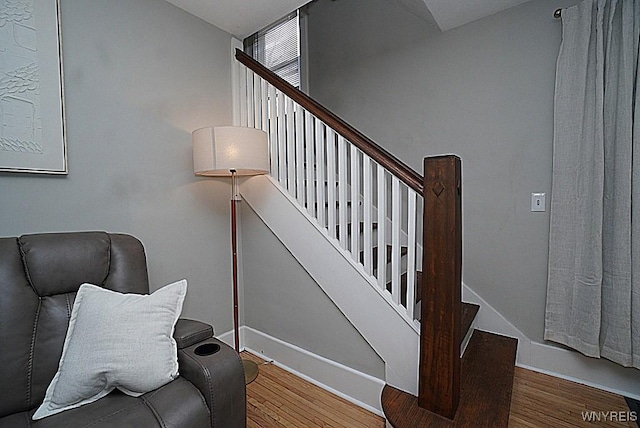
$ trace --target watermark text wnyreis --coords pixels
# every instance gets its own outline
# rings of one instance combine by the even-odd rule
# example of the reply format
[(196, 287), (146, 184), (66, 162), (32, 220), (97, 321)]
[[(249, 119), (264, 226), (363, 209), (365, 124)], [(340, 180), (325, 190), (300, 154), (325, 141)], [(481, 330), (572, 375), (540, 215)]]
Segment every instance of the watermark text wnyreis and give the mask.
[(582, 411), (582, 417), (583, 421), (588, 422), (635, 422), (639, 419), (636, 411)]

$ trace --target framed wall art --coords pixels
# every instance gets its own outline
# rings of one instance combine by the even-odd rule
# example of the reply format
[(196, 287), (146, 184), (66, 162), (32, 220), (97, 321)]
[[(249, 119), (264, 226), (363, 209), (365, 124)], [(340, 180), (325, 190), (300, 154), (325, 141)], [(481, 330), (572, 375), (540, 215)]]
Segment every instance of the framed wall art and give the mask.
[(54, 174), (68, 174), (67, 149), (65, 130), (62, 53), (61, 48), (59, 0), (0, 0), (0, 171)]

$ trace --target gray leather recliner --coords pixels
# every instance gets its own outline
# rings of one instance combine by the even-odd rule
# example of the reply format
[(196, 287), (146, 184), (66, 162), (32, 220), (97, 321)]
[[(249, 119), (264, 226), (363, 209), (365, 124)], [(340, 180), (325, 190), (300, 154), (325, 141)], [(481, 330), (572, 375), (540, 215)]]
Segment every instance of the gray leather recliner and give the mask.
[(42, 401), (47, 387), (56, 373), (75, 296), (80, 284), (87, 282), (120, 292), (145, 294), (149, 292), (146, 259), (142, 244), (133, 236), (100, 232), (76, 232), (70, 233), (27, 235), (16, 238), (0, 238), (0, 427), (167, 427), (202, 427), (233, 428), (246, 426), (246, 406), (244, 374), (241, 360), (233, 349), (213, 337), (213, 327), (197, 321), (181, 319), (176, 326), (174, 337), (178, 344), (179, 378), (135, 399), (116, 390), (98, 401), (36, 421), (31, 421), (31, 416)]

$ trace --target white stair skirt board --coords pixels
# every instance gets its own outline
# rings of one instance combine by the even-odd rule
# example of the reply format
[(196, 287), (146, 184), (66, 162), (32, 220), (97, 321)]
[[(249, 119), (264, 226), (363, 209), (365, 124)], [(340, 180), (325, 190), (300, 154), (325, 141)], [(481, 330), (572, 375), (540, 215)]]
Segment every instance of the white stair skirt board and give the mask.
[(548, 344), (532, 341), (463, 282), (463, 301), (481, 305), (476, 318), (476, 328), (481, 330), (516, 338), (518, 342), (516, 365), (525, 368), (568, 380), (639, 400), (640, 396), (640, 370), (626, 369), (606, 360), (586, 357), (580, 353)]
[(399, 389), (417, 395), (419, 351), (419, 329), (416, 323), (391, 302), (389, 293), (366, 279), (362, 267), (353, 262), (349, 254), (339, 247), (338, 241), (329, 237), (305, 211), (299, 208), (295, 201), (267, 176), (255, 176), (243, 182), (241, 188), (242, 197), (265, 223), (347, 318), (385, 363), (385, 382)]

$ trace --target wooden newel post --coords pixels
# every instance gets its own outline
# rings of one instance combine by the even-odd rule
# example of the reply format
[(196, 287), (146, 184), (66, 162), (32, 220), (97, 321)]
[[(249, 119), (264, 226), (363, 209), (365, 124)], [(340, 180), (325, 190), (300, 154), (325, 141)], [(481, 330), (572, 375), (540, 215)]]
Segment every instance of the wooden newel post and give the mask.
[(422, 301), (420, 367), (418, 406), (451, 419), (455, 417), (460, 395), (461, 298), (462, 236), (461, 200), (462, 196), (461, 179), (461, 161), (459, 157), (452, 155), (427, 158), (424, 161), (424, 196)]

